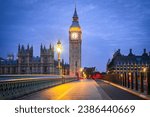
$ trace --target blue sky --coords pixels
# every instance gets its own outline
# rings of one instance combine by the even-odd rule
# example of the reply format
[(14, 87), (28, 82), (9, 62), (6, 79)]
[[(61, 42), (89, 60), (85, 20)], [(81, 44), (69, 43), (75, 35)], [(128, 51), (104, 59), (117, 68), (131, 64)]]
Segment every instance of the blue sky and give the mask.
[[(132, 48), (134, 53), (140, 55), (145, 47), (150, 52), (150, 0), (77, 0), (77, 10), (81, 27), (83, 31), (82, 50), (82, 66), (96, 66), (99, 71), (105, 71), (108, 59), (112, 57), (113, 53), (120, 47), (122, 54), (128, 54), (130, 48)], [(6, 58), (7, 54), (12, 53), (17, 55), (17, 47), (19, 43), (22, 44), (27, 45), (28, 43), (34, 47), (34, 56), (40, 56), (40, 44), (42, 43), (48, 47), (50, 43), (55, 44), (59, 38), (62, 42), (64, 50), (63, 51), (62, 58), (64, 58), (66, 62), (70, 62), (68, 60), (69, 52), (68, 48), (69, 46), (68, 31), (71, 24), (74, 10), (74, 0), (0, 0), (0, 56)]]

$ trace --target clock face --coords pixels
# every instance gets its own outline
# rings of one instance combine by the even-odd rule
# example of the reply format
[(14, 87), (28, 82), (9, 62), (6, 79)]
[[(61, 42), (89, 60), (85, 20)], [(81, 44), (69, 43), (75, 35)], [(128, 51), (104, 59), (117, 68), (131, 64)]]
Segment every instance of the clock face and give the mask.
[(71, 38), (74, 40), (76, 40), (78, 36), (78, 33), (74, 32), (71, 34)]

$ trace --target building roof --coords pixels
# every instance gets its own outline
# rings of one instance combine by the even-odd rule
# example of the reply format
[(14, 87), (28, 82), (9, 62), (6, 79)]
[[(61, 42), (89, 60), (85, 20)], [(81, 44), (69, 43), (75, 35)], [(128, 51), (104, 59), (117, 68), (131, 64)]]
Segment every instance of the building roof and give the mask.
[(71, 24), (70, 28), (73, 27), (80, 27), (78, 20), (78, 16), (76, 8), (75, 9), (73, 17), (72, 26)]
[(80, 27), (79, 22), (77, 21), (73, 21), (71, 27)]
[(145, 50), (144, 52), (141, 56), (139, 55), (135, 55), (133, 54), (131, 49), (130, 48), (130, 53), (127, 55), (122, 55), (120, 52), (120, 50), (116, 51), (114, 54), (113, 58), (110, 60), (110, 58), (107, 65), (109, 66), (116, 65), (131, 64), (150, 64), (150, 56), (148, 56), (148, 55)]

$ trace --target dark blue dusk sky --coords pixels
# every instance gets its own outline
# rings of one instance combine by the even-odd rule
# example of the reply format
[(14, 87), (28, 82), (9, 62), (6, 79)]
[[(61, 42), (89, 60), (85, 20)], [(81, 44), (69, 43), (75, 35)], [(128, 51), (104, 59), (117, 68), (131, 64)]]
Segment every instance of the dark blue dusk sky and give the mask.
[[(134, 53), (140, 55), (143, 51), (143, 47), (150, 51), (150, 0), (77, 0), (77, 10), (81, 27), (83, 31), (82, 50), (82, 66), (96, 66), (99, 71), (105, 71), (108, 59), (112, 57), (113, 53), (120, 47), (122, 54), (128, 54), (130, 48), (132, 48)], [(62, 58), (64, 58), (66, 62), (70, 62), (68, 60), (69, 46), (68, 31), (71, 24), (74, 10), (74, 0), (0, 0), (0, 56), (5, 58), (9, 53), (14, 53), (15, 57), (17, 54), (17, 47), (19, 43), (22, 44), (27, 45), (28, 43), (34, 47), (34, 56), (40, 56), (40, 43), (44, 44), (48, 47), (50, 43), (55, 44), (59, 38), (62, 42), (64, 50), (63, 51)]]

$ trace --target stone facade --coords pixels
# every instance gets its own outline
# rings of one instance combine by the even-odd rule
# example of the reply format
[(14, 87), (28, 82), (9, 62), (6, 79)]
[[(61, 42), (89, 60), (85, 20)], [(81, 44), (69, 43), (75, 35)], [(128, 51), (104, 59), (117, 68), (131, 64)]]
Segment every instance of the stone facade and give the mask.
[[(33, 54), (33, 47), (28, 45), (26, 49), (23, 44), (21, 47), (19, 44), (18, 49), (18, 56), (16, 60), (14, 60), (14, 56), (12, 55), (8, 55), (7, 59), (0, 58), (0, 74), (58, 74), (57, 64), (58, 62), (54, 60), (54, 46), (53, 48), (50, 44), (49, 48), (44, 47), (46, 46), (41, 45), (40, 52), (40, 57), (34, 57)], [(65, 75), (69, 74), (69, 69), (68, 67), (69, 65), (65, 63), (65, 64), (61, 62), (62, 67)]]
[(123, 77), (124, 73), (127, 74), (133, 74), (137, 73), (139, 76), (141, 72), (146, 72), (146, 71), (150, 66), (150, 54), (147, 53), (145, 48), (144, 51), (142, 55), (135, 55), (132, 53), (132, 49), (130, 49), (130, 51), (128, 55), (126, 56), (121, 54), (120, 50), (121, 49), (117, 50), (114, 54), (112, 59), (109, 59), (108, 63), (107, 64), (107, 73), (110, 74), (117, 74), (121, 75), (121, 73)]
[(18, 51), (18, 73), (21, 74), (54, 74), (54, 48), (50, 46), (48, 49), (44, 46), (41, 45), (40, 52), (40, 57), (33, 57), (33, 47), (29, 47), (29, 45), (28, 45), (26, 50), (23, 45), (21, 48), (19, 44)]
[(75, 74), (79, 73), (81, 66), (81, 53), (82, 37), (82, 32), (81, 28), (79, 24), (77, 12), (75, 7), (75, 11), (73, 17), (72, 25), (70, 26), (69, 33), (69, 57), (70, 71), (70, 75), (77, 75)]

